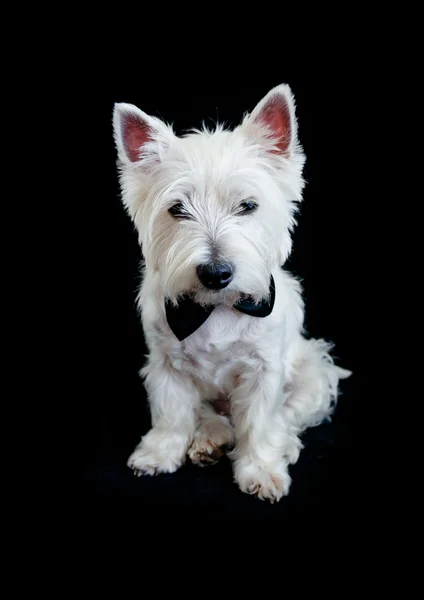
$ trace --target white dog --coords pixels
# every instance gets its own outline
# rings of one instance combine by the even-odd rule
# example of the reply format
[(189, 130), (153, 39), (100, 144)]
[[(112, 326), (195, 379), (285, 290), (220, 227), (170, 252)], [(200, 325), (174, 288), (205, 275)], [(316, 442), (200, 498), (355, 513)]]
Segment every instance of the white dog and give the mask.
[(145, 263), (144, 276), (138, 299), (149, 355), (142, 371), (151, 409), (152, 426), (127, 462), (139, 476), (177, 471), (188, 455), (193, 463), (206, 464), (216, 461), (226, 448), (233, 463), (234, 477), (241, 490), (272, 502), (287, 494), (291, 483), (287, 465), (297, 462), (302, 445), (298, 434), (329, 417), (337, 400), (339, 380), (351, 374), (335, 365), (330, 353), (332, 345), (322, 340), (306, 339), (303, 328), (304, 308), (300, 283), (282, 268), (291, 251), (291, 235), (304, 184), (302, 173), (305, 157), (298, 141), (294, 99), (288, 85), (281, 85), (271, 90), (233, 132), (218, 125), (214, 131), (194, 131), (183, 137), (177, 137), (170, 126), (129, 104), (115, 104), (114, 125), (123, 202), (137, 229)]

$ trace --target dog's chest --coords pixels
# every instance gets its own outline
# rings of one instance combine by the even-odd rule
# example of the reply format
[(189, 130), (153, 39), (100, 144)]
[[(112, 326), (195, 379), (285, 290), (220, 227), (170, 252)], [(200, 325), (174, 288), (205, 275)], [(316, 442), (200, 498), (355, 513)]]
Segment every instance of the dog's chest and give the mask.
[(193, 334), (180, 343), (173, 353), (174, 362), (177, 361), (180, 368), (191, 374), (192, 377), (203, 384), (225, 390), (233, 388), (235, 384), (242, 365), (248, 360), (252, 352), (252, 344), (247, 341), (247, 336), (243, 334), (243, 326), (246, 322), (245, 318), (224, 307), (218, 307), (204, 324)]

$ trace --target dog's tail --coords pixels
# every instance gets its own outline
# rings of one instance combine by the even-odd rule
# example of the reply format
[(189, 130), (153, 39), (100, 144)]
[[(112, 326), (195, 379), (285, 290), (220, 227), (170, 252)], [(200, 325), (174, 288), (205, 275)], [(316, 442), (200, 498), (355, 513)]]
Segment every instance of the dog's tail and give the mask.
[(339, 381), (350, 377), (352, 372), (335, 365), (331, 352), (334, 345), (321, 339), (308, 339), (300, 338), (294, 346), (291, 354), (286, 363), (286, 379), (284, 403), (284, 411), (286, 418), (290, 419), (291, 423), (301, 431), (309, 427), (314, 427), (329, 419), (334, 409), (340, 394)]

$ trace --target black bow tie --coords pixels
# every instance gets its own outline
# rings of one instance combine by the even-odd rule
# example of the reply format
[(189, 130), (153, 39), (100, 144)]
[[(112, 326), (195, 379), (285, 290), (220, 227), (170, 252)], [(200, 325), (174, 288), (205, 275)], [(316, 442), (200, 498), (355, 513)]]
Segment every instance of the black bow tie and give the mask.
[[(216, 307), (216, 305), (210, 305), (205, 307), (195, 303), (189, 296), (184, 296), (179, 302), (178, 306), (174, 306), (171, 302), (166, 301), (165, 306), (167, 321), (169, 326), (180, 342), (189, 336), (197, 330), (207, 319)], [(271, 275), (269, 300), (262, 300), (259, 304), (255, 304), (253, 300), (249, 297), (241, 300), (232, 306), (234, 309), (251, 316), (263, 318), (271, 314), (275, 300), (275, 286), (273, 277)]]

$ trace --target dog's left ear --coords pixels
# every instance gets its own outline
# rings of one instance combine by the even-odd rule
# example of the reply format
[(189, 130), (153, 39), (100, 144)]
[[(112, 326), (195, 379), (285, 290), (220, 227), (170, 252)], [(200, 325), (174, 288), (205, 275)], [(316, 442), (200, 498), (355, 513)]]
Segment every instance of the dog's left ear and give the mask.
[(297, 124), (295, 112), (295, 103), (293, 95), (289, 86), (283, 84), (272, 89), (257, 105), (245, 122), (244, 127), (254, 136), (265, 136), (265, 138), (270, 145), (270, 152), (288, 157), (292, 155), (296, 148), (297, 140)]

